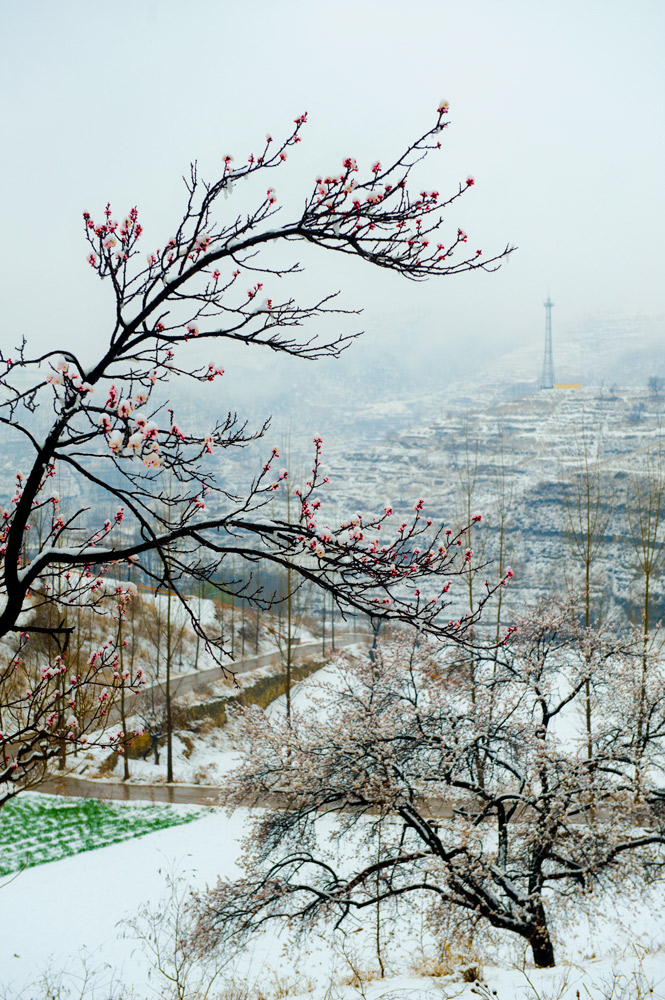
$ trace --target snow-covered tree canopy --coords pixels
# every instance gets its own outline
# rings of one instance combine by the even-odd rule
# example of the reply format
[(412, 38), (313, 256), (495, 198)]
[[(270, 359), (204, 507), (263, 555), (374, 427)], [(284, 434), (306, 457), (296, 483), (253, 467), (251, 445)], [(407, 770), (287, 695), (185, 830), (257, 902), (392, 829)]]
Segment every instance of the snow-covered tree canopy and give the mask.
[[(665, 833), (661, 786), (665, 732), (661, 658), (650, 661), (648, 692), (642, 691), (642, 641), (638, 630), (620, 636), (611, 622), (597, 629), (581, 625), (579, 604), (549, 600), (517, 620), (515, 639), (475, 668), (483, 683), (471, 684), (464, 658), (415, 638), (384, 646), (377, 658), (347, 658), (291, 718), (246, 709), (247, 752), (239, 769), (228, 778), (228, 804), (264, 806), (246, 843), (246, 878), (222, 882), (199, 899), (198, 941), (204, 949), (226, 941), (241, 942), (271, 919), (307, 927), (319, 917), (339, 922), (371, 912), (376, 905), (425, 898), (461, 909), (529, 942), (537, 966), (554, 965), (554, 949), (548, 926), (548, 907), (555, 899), (636, 878), (638, 884), (663, 873)], [(586, 680), (591, 679), (598, 702), (592, 757), (588, 757), (583, 711)], [(637, 733), (634, 721), (640, 702), (646, 723)]]

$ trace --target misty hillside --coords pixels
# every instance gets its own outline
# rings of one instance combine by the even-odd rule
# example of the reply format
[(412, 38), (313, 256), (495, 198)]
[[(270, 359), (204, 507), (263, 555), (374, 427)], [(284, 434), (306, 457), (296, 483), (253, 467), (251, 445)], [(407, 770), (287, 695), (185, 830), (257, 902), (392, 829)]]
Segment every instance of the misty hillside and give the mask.
[[(315, 430), (333, 436), (338, 430), (346, 438), (351, 428), (360, 441), (425, 421), (438, 411), (473, 409), (527, 394), (537, 388), (543, 362), (544, 322), (528, 343), (502, 353), (498, 345), (482, 343), (476, 351), (465, 340), (464, 331), (448, 332), (434, 349), (435, 331), (421, 328), (418, 315), (358, 337), (337, 361), (293, 363), (264, 353), (243, 351), (230, 359), (223, 386), (215, 389), (215, 407), (237, 409), (255, 421), (272, 414), (274, 434), (283, 438), (290, 432), (294, 443), (307, 441)], [(556, 383), (581, 383), (585, 386), (645, 386), (651, 375), (665, 376), (665, 316), (623, 316), (598, 313), (558, 329), (553, 316), (553, 352)], [(200, 407), (201, 388), (178, 384), (183, 404), (193, 413)]]

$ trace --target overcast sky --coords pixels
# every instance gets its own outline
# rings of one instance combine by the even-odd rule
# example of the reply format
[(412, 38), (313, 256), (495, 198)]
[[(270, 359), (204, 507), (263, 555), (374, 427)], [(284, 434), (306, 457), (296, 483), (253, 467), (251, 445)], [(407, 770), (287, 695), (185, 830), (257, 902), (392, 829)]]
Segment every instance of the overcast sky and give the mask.
[(36, 345), (81, 342), (106, 335), (104, 308), (86, 260), (80, 212), (99, 214), (109, 199), (119, 215), (137, 203), (146, 226), (146, 248), (161, 245), (174, 229), (182, 203), (181, 175), (196, 156), (209, 177), (227, 151), (241, 161), (270, 133), (281, 134), (304, 109), (310, 113), (303, 143), (289, 156), (290, 183), (308, 192), (315, 172), (338, 170), (345, 155), (386, 160), (430, 125), (441, 97), (451, 102), (443, 152), (429, 164), (429, 183), (446, 193), (471, 172), (477, 181), (452, 218), (486, 254), (512, 242), (520, 248), (502, 271), (414, 285), (359, 264), (351, 270), (336, 258), (321, 260), (321, 272), (332, 289), (342, 287), (347, 305), (367, 307), (362, 321), (376, 342), (416, 316), (420, 335), (438, 363), (450, 356), (476, 364), (479, 349), (494, 352), (543, 337), (543, 301), (549, 289), (556, 303), (555, 328), (597, 311), (662, 314), (664, 263), (664, 0), (473, 0), (385, 0), (344, 4), (265, 0), (187, 0), (115, 0), (105, 3), (88, 0), (6, 0), (2, 7), (2, 244), (3, 344), (12, 344), (22, 332)]

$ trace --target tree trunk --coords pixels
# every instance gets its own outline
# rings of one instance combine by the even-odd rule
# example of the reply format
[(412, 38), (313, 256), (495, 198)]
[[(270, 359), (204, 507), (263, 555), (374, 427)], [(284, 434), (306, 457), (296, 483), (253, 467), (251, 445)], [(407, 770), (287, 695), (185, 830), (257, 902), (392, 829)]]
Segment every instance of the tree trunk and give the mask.
[(543, 908), (539, 905), (536, 915), (536, 922), (532, 927), (528, 937), (529, 943), (531, 947), (535, 965), (539, 968), (550, 968), (555, 966), (554, 950), (547, 926), (545, 913)]
[(118, 633), (118, 643), (121, 691), (120, 704), (121, 723), (123, 736), (123, 780), (128, 780), (130, 776), (128, 757), (126, 708), (125, 693), (124, 660), (123, 631), (122, 627), (123, 623), (123, 616), (124, 612), (122, 607), (119, 612)]
[(166, 661), (166, 676), (165, 687), (166, 709), (167, 741), (167, 782), (172, 783), (174, 779), (173, 776), (173, 734), (172, 715), (171, 692), (171, 619), (171, 594), (169, 588), (167, 599), (167, 619), (166, 642), (167, 646)]
[[(196, 639), (194, 663), (194, 670), (199, 670), (200, 636), (197, 629), (196, 635)], [(202, 581), (199, 579), (198, 588), (198, 602), (197, 613), (198, 621), (201, 622), (201, 605), (203, 585)]]
[(129, 779), (130, 775), (128, 759), (128, 749), (126, 740), (127, 732), (126, 712), (125, 703), (125, 692), (124, 679), (123, 677), (121, 689), (121, 704), (120, 708), (121, 718), (121, 723), (123, 734), (123, 746), (124, 750), (123, 757), (123, 780), (125, 781)]
[[(260, 627), (260, 607), (257, 603), (256, 612), (256, 619), (255, 642), (255, 654), (258, 655), (259, 651)], [(260, 571), (261, 570), (257, 569), (257, 592), (260, 588)]]
[(292, 591), (291, 570), (289, 566), (287, 569), (287, 623), (285, 676), (286, 692), (286, 711), (287, 723), (290, 728), (291, 720), (291, 676), (292, 654), (292, 641), (293, 637), (292, 628)]

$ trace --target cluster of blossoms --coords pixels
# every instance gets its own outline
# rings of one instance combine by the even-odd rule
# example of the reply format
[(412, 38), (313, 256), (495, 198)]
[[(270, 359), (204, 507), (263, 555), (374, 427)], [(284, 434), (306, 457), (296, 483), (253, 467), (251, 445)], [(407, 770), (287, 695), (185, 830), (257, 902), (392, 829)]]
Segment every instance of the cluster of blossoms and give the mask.
[[(453, 535), (452, 529), (440, 529), (431, 535), (433, 519), (424, 516), (425, 500), (421, 496), (414, 502), (412, 522), (402, 521), (395, 529), (395, 537), (382, 537), (382, 529), (393, 515), (393, 505), (385, 502), (382, 515), (367, 517), (360, 511), (334, 529), (322, 516), (321, 501), (315, 493), (329, 479), (321, 475), (321, 439), (318, 435), (314, 438), (316, 458), (312, 474), (303, 487), (298, 485), (293, 491), (300, 501), (300, 517), (301, 532), (294, 540), (302, 546), (302, 551), (319, 558), (321, 567), (334, 564), (341, 573), (362, 571), (365, 582), (365, 606), (380, 605), (399, 618), (415, 606), (419, 612), (435, 618), (447, 604), (453, 580), (431, 582), (447, 569), (458, 575), (470, 568), (473, 553), (470, 548), (463, 549), (466, 528)], [(461, 636), (479, 616), (479, 607), (448, 623), (451, 632)], [(418, 582), (421, 578), (429, 581), (430, 596), (425, 598)], [(471, 525), (480, 523), (480, 514), (473, 514)], [(460, 553), (461, 562), (454, 567), (456, 552)], [(488, 597), (497, 587), (490, 587)], [(445, 536), (445, 545), (438, 537)]]
[[(412, 199), (406, 189), (408, 175), (417, 158), (416, 154), (412, 160), (403, 158), (385, 169), (380, 160), (373, 161), (370, 168), (370, 178), (362, 184), (350, 175), (359, 172), (356, 160), (348, 155), (342, 162), (343, 174), (317, 178), (309, 209), (308, 225), (326, 236), (339, 238), (344, 251), (344, 239), (355, 238), (357, 249), (359, 239), (368, 241), (363, 248), (372, 260), (417, 276), (425, 276), (441, 265), (441, 274), (448, 267), (455, 267), (445, 263), (459, 245), (467, 241), (467, 235), (460, 229), (457, 238), (447, 249), (440, 242), (431, 250), (429, 236), (437, 231), (441, 217), (432, 222), (427, 220), (427, 214), (446, 206), (476, 182), (470, 174), (459, 187), (459, 191), (441, 205), (439, 191), (421, 190), (419, 196)], [(441, 101), (438, 106), (438, 123), (409, 150), (415, 154), (435, 148), (428, 141), (431, 136), (445, 127), (447, 123), (443, 120), (449, 109), (447, 101)], [(474, 257), (461, 262), (456, 267), (462, 270), (477, 266), (486, 266), (492, 262), (475, 262), (483, 252), (477, 249)]]
[(224, 376), (225, 370), (219, 362), (209, 361), (207, 367), (207, 372), (206, 377), (208, 381), (213, 381), (218, 376)]
[[(121, 524), (124, 518), (124, 507), (120, 507), (115, 513), (112, 519), (108, 518), (104, 521), (102, 526), (90, 536), (86, 544), (93, 547), (105, 539), (115, 528)], [(95, 581), (96, 587), (100, 587), (102, 583), (101, 579)], [(89, 567), (86, 568), (89, 574)], [(102, 572), (106, 571), (103, 568)]]
[[(159, 436), (159, 426), (135, 406), (143, 405), (147, 398), (147, 394), (140, 390), (133, 399), (127, 397), (121, 398), (116, 386), (112, 384), (105, 406), (105, 412), (100, 416), (98, 422), (106, 436), (109, 449), (115, 454), (128, 456), (142, 455), (144, 464), (149, 468), (156, 468), (161, 465)], [(114, 426), (120, 420), (122, 427)], [(152, 377), (156, 379), (156, 371)]]
[(146, 253), (146, 259), (149, 274), (155, 269), (159, 268), (159, 274), (157, 275), (164, 285), (170, 285), (180, 278), (182, 271), (182, 266), (188, 262), (194, 263), (203, 255), (209, 251), (214, 238), (208, 233), (200, 232), (189, 241), (179, 243), (173, 238), (166, 243), (165, 247)]
[(143, 230), (138, 220), (138, 212), (136, 208), (132, 208), (122, 223), (113, 220), (110, 204), (107, 204), (104, 213), (105, 221), (97, 225), (87, 210), (83, 214), (86, 236), (93, 250), (88, 257), (88, 263), (102, 275), (117, 270), (128, 261)]
[[(4, 556), (6, 552), (6, 545), (8, 536), (11, 529), (13, 513), (10, 509), (3, 509), (0, 515), (0, 555)], [(24, 481), (24, 477), (22, 473), (18, 472), (15, 476), (15, 488), (13, 496), (11, 497), (10, 504), (14, 506), (18, 504), (23, 495)]]
[(81, 376), (76, 370), (72, 370), (69, 364), (63, 357), (58, 356), (51, 365), (51, 371), (47, 378), (47, 382), (57, 388), (61, 386), (68, 388), (83, 395), (93, 392), (93, 387), (86, 381)]
[[(347, 172), (336, 176), (318, 177), (316, 181), (315, 192), (317, 204), (323, 204), (324, 208), (331, 212), (335, 211), (337, 207), (336, 203), (339, 195), (351, 195), (358, 186), (358, 181), (348, 176), (350, 171), (348, 168)], [(350, 162), (348, 158), (344, 161), (344, 165)], [(357, 170), (357, 166), (351, 169)]]
[[(15, 477), (15, 489), (10, 501), (10, 506), (6, 509), (0, 508), (0, 557), (5, 557), (7, 550), (7, 546), (13, 523), (14, 511), (20, 503), (24, 494), (26, 478), (21, 472), (16, 472)], [(59, 510), (60, 499), (57, 491), (51, 491), (50, 496), (45, 499), (35, 499), (31, 502), (33, 510), (47, 506), (51, 508), (51, 529), (50, 538), (55, 538), (65, 523)], [(47, 480), (55, 476), (55, 463), (48, 463), (44, 469), (39, 487), (40, 492), (44, 490)], [(26, 523), (23, 529), (26, 537), (30, 531), (30, 524)], [(23, 547), (18, 552), (19, 566), (23, 555)]]
[[(301, 128), (307, 121), (307, 111), (294, 119), (296, 128), (283, 144), (282, 148), (272, 155), (282, 162), (287, 159), (286, 147), (300, 143), (301, 139), (299, 132)], [(266, 145), (263, 155), (248, 154), (247, 162), (248, 166), (255, 169), (262, 166), (270, 166), (270, 161), (267, 156), (269, 147), (273, 141), (273, 136), (267, 132), (265, 137)], [(223, 157), (225, 177), (234, 172), (231, 164), (234, 158), (228, 154)], [(227, 180), (224, 190), (225, 196), (230, 182)]]

